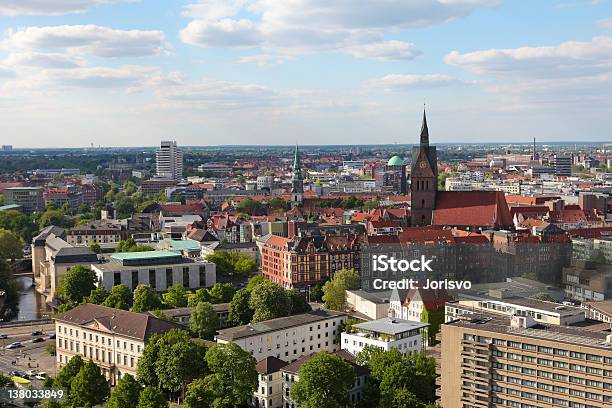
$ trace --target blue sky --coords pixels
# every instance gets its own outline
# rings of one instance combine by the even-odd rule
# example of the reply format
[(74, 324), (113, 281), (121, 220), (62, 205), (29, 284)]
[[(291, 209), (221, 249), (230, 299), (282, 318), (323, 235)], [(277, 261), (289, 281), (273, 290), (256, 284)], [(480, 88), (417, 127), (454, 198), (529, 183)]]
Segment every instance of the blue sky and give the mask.
[(162, 139), (176, 139), (180, 145), (255, 144), (313, 144), (414, 143), (418, 136), (422, 105), (427, 104), (431, 138), (435, 142), (529, 141), (534, 136), (541, 141), (573, 140), (612, 141), (612, 7), (609, 0), (334, 0), (4, 0), (0, 2), (0, 143), (24, 147), (75, 146), (132, 146), (155, 145)]

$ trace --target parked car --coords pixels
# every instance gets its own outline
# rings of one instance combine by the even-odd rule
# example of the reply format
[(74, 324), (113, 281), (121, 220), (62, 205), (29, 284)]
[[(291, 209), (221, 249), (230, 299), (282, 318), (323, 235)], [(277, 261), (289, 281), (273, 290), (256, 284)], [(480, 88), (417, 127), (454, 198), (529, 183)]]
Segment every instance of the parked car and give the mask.
[(32, 343), (36, 343), (43, 342), (46, 340), (42, 337), (37, 337), (33, 339), (32, 338)]
[(8, 335), (4, 334), (0, 334), (0, 339), (7, 339), (8, 337)]
[(13, 342), (15, 343), (11, 343), (4, 348), (8, 349), (14, 349), (23, 347), (21, 343), (19, 342)]
[(41, 380), (45, 380), (47, 377), (46, 373), (44, 372), (39, 372), (35, 377), (35, 379)]
[(47, 337), (50, 339), (55, 339), (56, 337), (56, 333), (52, 333)]
[(38, 336), (43, 335), (43, 332), (41, 331), (35, 331), (31, 333), (31, 336)]
[(9, 373), (10, 376), (25, 377), (26, 375), (27, 374), (19, 370), (14, 370)]
[(37, 374), (36, 370), (29, 370), (25, 372), (25, 375), (29, 378), (36, 376)]

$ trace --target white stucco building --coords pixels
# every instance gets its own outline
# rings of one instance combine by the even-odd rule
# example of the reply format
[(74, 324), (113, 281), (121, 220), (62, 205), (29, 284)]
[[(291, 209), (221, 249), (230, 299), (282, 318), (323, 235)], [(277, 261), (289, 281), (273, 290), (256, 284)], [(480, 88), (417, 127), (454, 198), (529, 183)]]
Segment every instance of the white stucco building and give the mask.
[(424, 347), (423, 338), (424, 334), (424, 330), (430, 324), (420, 322), (393, 318), (385, 318), (376, 320), (355, 324), (351, 333), (341, 333), (341, 347), (354, 355), (362, 351), (366, 345), (372, 346), (385, 351), (388, 351), (394, 348), (403, 354), (407, 352), (414, 352), (421, 351)]

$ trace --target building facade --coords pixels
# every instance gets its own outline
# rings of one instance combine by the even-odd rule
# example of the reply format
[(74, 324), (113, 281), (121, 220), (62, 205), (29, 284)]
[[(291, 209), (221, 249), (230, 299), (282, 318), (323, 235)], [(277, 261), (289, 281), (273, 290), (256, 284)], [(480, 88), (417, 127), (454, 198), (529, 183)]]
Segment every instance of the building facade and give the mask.
[(315, 311), (306, 313), (264, 321), (247, 325), (224, 329), (219, 331), (216, 337), (217, 343), (223, 344), (232, 342), (236, 344), (249, 353), (258, 361), (271, 356), (290, 362), (310, 353), (324, 351), (333, 352), (340, 349), (337, 339), (341, 324), (346, 323), (347, 316), (343, 313), (320, 311)]
[(39, 187), (11, 187), (5, 189), (3, 192), (5, 205), (9, 205), (13, 204), (21, 206), (24, 213), (29, 214), (36, 212), (41, 212), (45, 210), (45, 205), (43, 195), (43, 189)]
[(146, 251), (142, 252), (115, 253), (110, 256), (109, 262), (104, 263), (92, 264), (91, 269), (97, 274), (100, 284), (109, 292), (114, 285), (124, 284), (133, 291), (140, 284), (145, 284), (160, 292), (166, 291), (177, 282), (187, 289), (193, 289), (213, 286), (216, 282), (216, 264), (197, 258), (196, 259), (183, 256), (179, 253), (171, 251)]
[(156, 173), (157, 177), (166, 179), (177, 180), (182, 179), (183, 173), (183, 153), (178, 148), (176, 141), (162, 141), (160, 147), (156, 152)]
[(56, 343), (56, 362), (58, 370), (65, 366), (72, 357), (79, 355), (85, 360), (90, 359), (99, 366), (103, 375), (114, 386), (126, 373), (136, 377), (138, 360), (142, 355), (147, 339), (154, 334), (160, 334), (172, 329), (181, 327), (175, 323), (166, 321), (144, 313), (136, 313), (87, 303), (78, 306), (71, 310), (55, 317)]
[(341, 345), (342, 349), (347, 351), (354, 355), (362, 351), (365, 346), (371, 346), (386, 351), (393, 349), (397, 350), (403, 354), (407, 352), (419, 352), (423, 350), (425, 344), (423, 340), (425, 330), (430, 324), (407, 320), (386, 317), (381, 319), (354, 324), (351, 333), (341, 332)]

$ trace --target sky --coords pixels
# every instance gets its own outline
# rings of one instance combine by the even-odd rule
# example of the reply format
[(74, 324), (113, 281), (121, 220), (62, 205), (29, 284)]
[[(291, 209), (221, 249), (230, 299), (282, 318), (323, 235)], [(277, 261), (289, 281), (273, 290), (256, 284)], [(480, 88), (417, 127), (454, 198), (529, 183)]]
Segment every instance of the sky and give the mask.
[(202, 146), (210, 145), (349, 144), (417, 143), (424, 103), (426, 105), (431, 143), (538, 141), (612, 141), (612, 0), (123, 0), (0, 0), (0, 143), (21, 147), (154, 146), (161, 140), (176, 140), (179, 145)]

